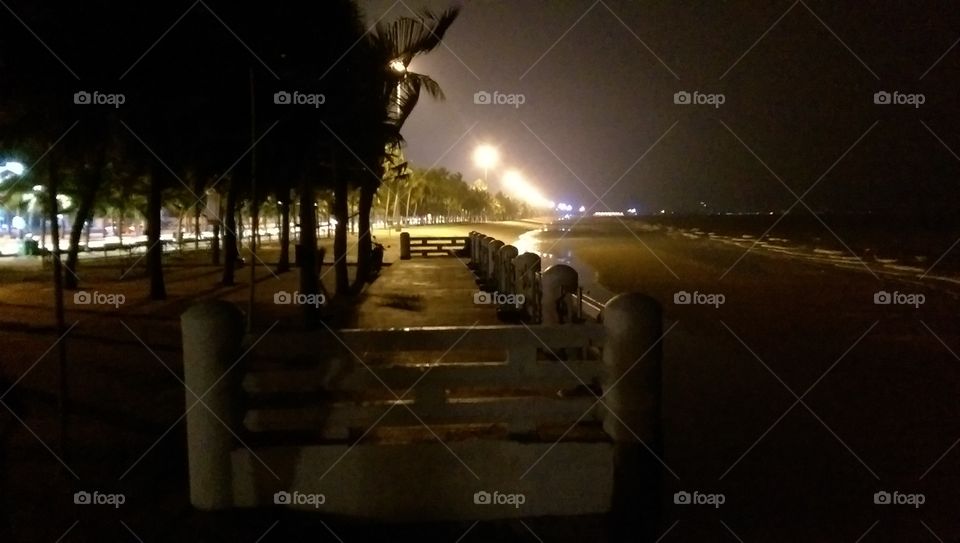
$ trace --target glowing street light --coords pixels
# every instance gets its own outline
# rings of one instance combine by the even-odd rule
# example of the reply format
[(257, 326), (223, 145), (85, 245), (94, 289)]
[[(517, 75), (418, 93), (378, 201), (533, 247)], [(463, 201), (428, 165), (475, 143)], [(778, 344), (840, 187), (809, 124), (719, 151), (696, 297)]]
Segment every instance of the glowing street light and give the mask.
[(395, 90), (396, 96), (394, 106), (396, 109), (396, 113), (399, 118), (402, 106), (401, 99), (402, 81), (406, 78), (407, 72), (407, 68), (403, 60), (398, 58), (393, 60), (389, 64), (389, 68), (394, 71), (398, 77), (398, 81)]
[(556, 206), (555, 202), (551, 201), (544, 197), (540, 191), (530, 183), (526, 179), (522, 173), (516, 170), (508, 170), (504, 175), (502, 180), (504, 188), (521, 200), (534, 207), (539, 208), (552, 209)]
[(487, 144), (484, 144), (477, 147), (473, 154), (473, 158), (476, 165), (484, 170), (484, 182), (487, 183), (488, 170), (496, 166), (499, 162), (500, 157), (499, 152), (495, 147)]
[(25, 168), (23, 164), (18, 162), (9, 161), (0, 166), (0, 183), (10, 177), (23, 175)]
[(4, 165), (0, 166), (0, 171), (7, 171), (16, 175), (22, 175), (25, 170), (25, 167), (22, 163), (10, 161), (12, 162), (6, 162)]
[(393, 69), (396, 73), (401, 74), (406, 73), (407, 69), (404, 63), (401, 59), (396, 59), (391, 61), (389, 65), (391, 69)]

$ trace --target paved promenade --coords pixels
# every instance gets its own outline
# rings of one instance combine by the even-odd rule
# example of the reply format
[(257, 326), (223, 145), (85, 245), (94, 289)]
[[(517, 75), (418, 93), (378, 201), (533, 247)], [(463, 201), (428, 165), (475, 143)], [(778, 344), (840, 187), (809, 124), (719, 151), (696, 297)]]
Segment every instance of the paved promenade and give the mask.
[(380, 277), (367, 289), (358, 308), (357, 327), (364, 328), (489, 325), (498, 324), (494, 305), (479, 305), (474, 303), (474, 293), (478, 291), (472, 272), (467, 267), (468, 260), (451, 256), (447, 257), (415, 257), (411, 260), (397, 261), (385, 268)]

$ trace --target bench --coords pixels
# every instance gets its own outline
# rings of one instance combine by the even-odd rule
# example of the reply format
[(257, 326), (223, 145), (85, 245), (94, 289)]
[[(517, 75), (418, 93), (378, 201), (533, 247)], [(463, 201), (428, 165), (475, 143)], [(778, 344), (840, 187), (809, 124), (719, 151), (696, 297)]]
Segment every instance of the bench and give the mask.
[(429, 256), (445, 256), (462, 254), (467, 250), (469, 237), (411, 237), (409, 233), (405, 232), (400, 235), (401, 241), (401, 260), (408, 260), (415, 254), (422, 257)]

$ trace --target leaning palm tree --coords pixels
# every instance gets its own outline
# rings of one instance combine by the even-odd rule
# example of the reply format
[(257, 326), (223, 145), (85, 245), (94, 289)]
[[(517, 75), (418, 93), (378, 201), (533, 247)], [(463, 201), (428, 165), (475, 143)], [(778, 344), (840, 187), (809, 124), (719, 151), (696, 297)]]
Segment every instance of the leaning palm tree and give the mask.
[(369, 44), (375, 58), (380, 64), (381, 79), (378, 83), (382, 88), (379, 106), (382, 112), (380, 125), (367, 132), (375, 141), (367, 148), (376, 149), (380, 156), (367, 161), (380, 169), (373, 175), (362, 176), (359, 183), (360, 193), (358, 256), (357, 273), (353, 287), (354, 292), (358, 291), (368, 279), (371, 247), (370, 218), (375, 194), (386, 173), (385, 169), (386, 159), (392, 151), (399, 148), (403, 142), (400, 132), (403, 125), (416, 106), (424, 89), (432, 98), (443, 100), (444, 96), (439, 84), (427, 75), (413, 72), (408, 69), (413, 59), (420, 55), (428, 53), (440, 45), (444, 36), (459, 14), (459, 8), (452, 8), (440, 13), (425, 10), (419, 17), (401, 17), (389, 23), (378, 24), (376, 31), (370, 35)]

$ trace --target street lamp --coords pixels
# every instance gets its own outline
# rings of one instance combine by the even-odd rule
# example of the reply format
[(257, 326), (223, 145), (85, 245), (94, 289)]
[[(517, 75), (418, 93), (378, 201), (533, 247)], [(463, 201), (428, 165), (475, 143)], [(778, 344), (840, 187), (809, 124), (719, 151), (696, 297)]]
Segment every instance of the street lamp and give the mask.
[(401, 114), (401, 97), (402, 83), (407, 74), (407, 67), (403, 60), (398, 58), (393, 60), (389, 64), (389, 68), (397, 75), (397, 84), (395, 90), (395, 98), (394, 105), (396, 108), (396, 112), (398, 119)]
[(23, 164), (18, 162), (9, 161), (0, 166), (0, 183), (1, 183), (10, 177), (19, 176), (23, 175), (25, 168)]
[(508, 170), (503, 176), (502, 182), (505, 190), (532, 207), (546, 209), (555, 209), (556, 203), (544, 197), (540, 190), (527, 179), (522, 172), (515, 170)]
[(488, 144), (484, 144), (477, 147), (473, 155), (474, 161), (476, 165), (484, 170), (484, 182), (487, 183), (488, 170), (496, 166), (500, 160), (499, 151), (494, 147)]

